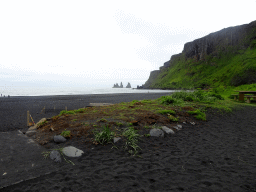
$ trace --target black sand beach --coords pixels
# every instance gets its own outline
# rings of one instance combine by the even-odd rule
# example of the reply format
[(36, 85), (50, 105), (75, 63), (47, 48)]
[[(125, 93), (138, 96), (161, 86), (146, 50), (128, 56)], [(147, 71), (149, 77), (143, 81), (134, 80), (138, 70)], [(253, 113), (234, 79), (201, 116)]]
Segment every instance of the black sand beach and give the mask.
[[(42, 117), (49, 118), (59, 114), (60, 111), (65, 110), (65, 106), (68, 110), (72, 110), (82, 108), (90, 105), (88, 103), (112, 103), (129, 102), (133, 100), (156, 99), (164, 95), (166, 95), (169, 93), (133, 93), (131, 94), (102, 94), (80, 95), (71, 95), (49, 96), (14, 96), (9, 98), (7, 97), (0, 97), (0, 115), (1, 119), (0, 124), (0, 132), (10, 131), (27, 128), (27, 111), (29, 111), (35, 123), (39, 121)], [(45, 114), (41, 113), (45, 106)]]
[[(235, 191), (239, 192), (256, 190), (256, 127), (255, 120), (256, 108), (248, 106), (235, 110), (231, 113), (220, 114), (213, 110), (207, 113), (207, 121), (195, 125), (187, 124), (183, 124), (183, 129), (173, 135), (167, 135), (163, 138), (143, 137), (139, 144), (141, 148), (140, 157), (130, 156), (128, 153), (121, 150), (113, 149), (111, 144), (106, 146), (96, 145), (86, 145), (70, 140), (68, 144), (77, 147), (85, 152), (81, 157), (71, 159), (75, 164), (74, 166), (65, 162), (58, 164), (48, 159), (55, 167), (51, 173), (1, 189), (0, 191), (13, 191), (17, 192), (40, 191), (156, 191), (200, 191), (204, 192), (211, 191)], [(76, 109), (86, 106), (90, 103), (115, 103), (145, 99), (156, 99), (165, 93), (155, 93), (153, 94), (130, 94), (86, 96), (72, 96), (32, 97), (9, 98), (1, 99), (0, 109), (1, 121), (0, 127), (2, 131), (12, 131), (16, 129), (23, 129), (26, 125), (26, 111), (30, 110), (36, 122), (43, 117), (50, 117), (57, 114), (67, 106), (68, 109)], [(46, 114), (37, 114), (44, 106), (46, 106)], [(54, 104), (59, 111), (52, 111)]]

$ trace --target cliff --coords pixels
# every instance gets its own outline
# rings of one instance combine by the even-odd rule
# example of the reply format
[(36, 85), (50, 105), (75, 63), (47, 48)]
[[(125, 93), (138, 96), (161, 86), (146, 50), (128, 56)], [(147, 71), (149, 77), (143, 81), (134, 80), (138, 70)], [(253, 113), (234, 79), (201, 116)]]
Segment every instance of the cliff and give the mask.
[(169, 61), (165, 62), (163, 66), (158, 70), (152, 71), (149, 78), (143, 86), (143, 88), (184, 88), (199, 87), (225, 85), (234, 85), (236, 86), (241, 84), (256, 83), (256, 25), (256, 21), (251, 22), (251, 23), (233, 27), (225, 28), (201, 38), (185, 44), (182, 53), (172, 56)]

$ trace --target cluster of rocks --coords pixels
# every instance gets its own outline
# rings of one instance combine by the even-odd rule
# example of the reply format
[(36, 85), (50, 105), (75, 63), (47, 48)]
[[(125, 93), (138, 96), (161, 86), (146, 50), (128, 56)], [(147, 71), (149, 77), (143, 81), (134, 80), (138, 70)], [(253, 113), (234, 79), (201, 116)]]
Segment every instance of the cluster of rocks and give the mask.
[[(61, 153), (69, 157), (77, 157), (81, 156), (84, 152), (83, 151), (72, 146), (67, 146), (69, 147), (64, 147), (61, 151)], [(36, 134), (37, 130), (37, 129), (40, 125), (40, 124), (44, 122), (49, 119), (43, 118), (40, 121), (33, 126), (28, 129), (25, 133), (26, 136), (31, 137)], [(56, 162), (60, 162), (62, 161), (60, 152), (58, 151), (60, 150), (52, 150), (50, 153), (50, 158)], [(66, 142), (66, 138), (60, 135), (57, 135), (53, 137), (54, 142), (58, 144), (58, 143), (62, 143)]]
[[(122, 81), (119, 87), (118, 83), (114, 84), (113, 88), (123, 88), (123, 86)], [(130, 85), (129, 81), (126, 87), (127, 88), (131, 88), (131, 83)]]
[[(63, 148), (60, 154), (60, 150), (52, 150), (49, 155), (52, 160), (56, 162), (62, 162), (61, 155), (61, 153), (69, 157), (77, 157), (81, 156), (84, 152), (83, 151), (72, 146), (68, 146)], [(150, 130), (149, 135), (155, 137), (164, 137), (164, 134), (175, 134), (175, 132), (174, 130), (178, 131), (182, 130), (182, 125), (181, 125), (177, 124), (179, 125), (174, 126), (171, 128), (169, 128), (165, 126), (163, 126), (159, 128), (154, 128)], [(29, 128), (25, 134), (30, 137), (33, 136), (36, 132), (37, 128), (39, 127), (41, 123), (47, 120), (46, 118), (43, 118), (36, 124), (32, 127)], [(61, 135), (55, 135), (53, 138), (53, 140), (56, 144), (63, 143), (67, 141), (67, 139)], [(115, 137), (113, 140), (114, 143), (117, 143), (120, 139), (121, 141), (121, 137)], [(195, 125), (195, 123), (193, 122), (189, 122), (193, 125)], [(182, 123), (186, 124), (185, 122)]]
[[(67, 146), (69, 147), (64, 147), (61, 151), (61, 153), (67, 156), (68, 157), (80, 157), (84, 152), (82, 150), (78, 149), (77, 148), (72, 146)], [(60, 150), (52, 150), (50, 153), (50, 158), (56, 162), (62, 162), (61, 155), (59, 151)], [(62, 143), (66, 142), (66, 138), (60, 135), (57, 135), (56, 137), (55, 135), (53, 139), (55, 143)]]
[[(167, 126), (162, 126), (161, 129), (154, 128), (150, 130), (149, 135), (155, 137), (164, 137), (164, 134), (175, 134), (174, 129), (178, 131), (182, 129), (182, 125), (176, 125), (171, 128), (165, 127)], [(67, 147), (63, 148), (62, 153), (67, 156), (70, 157), (77, 157), (81, 156), (84, 152), (83, 151), (72, 146)], [(56, 162), (60, 162), (62, 161), (60, 152), (57, 150), (52, 150), (50, 154), (50, 158)], [(60, 135), (58, 135), (53, 137), (53, 139), (55, 143), (62, 143), (66, 142), (66, 138)], [(121, 137), (114, 137), (113, 142), (116, 143), (121, 140)]]

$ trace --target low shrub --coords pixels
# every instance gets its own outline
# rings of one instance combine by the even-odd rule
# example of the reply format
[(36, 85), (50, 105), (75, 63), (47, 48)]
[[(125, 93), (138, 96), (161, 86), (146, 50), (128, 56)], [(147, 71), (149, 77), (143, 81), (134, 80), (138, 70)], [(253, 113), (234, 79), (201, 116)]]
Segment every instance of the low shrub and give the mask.
[(159, 99), (161, 100), (161, 104), (163, 104), (167, 105), (175, 103), (176, 100), (173, 98), (171, 97), (173, 96), (163, 96)]

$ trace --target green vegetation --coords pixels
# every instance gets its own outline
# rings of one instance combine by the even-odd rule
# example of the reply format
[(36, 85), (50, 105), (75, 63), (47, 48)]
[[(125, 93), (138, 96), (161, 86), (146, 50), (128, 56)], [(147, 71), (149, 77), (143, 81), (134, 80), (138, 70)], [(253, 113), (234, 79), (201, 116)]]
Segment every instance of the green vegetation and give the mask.
[(149, 129), (150, 127), (146, 125), (144, 127), (145, 129)]
[(62, 110), (59, 115), (68, 114), (75, 114), (76, 112), (72, 110), (70, 110), (72, 111)]
[(202, 112), (198, 109), (194, 111), (188, 111), (189, 114), (196, 115), (195, 117), (196, 119), (206, 121), (206, 114), (203, 112)]
[(117, 126), (119, 126), (119, 127), (123, 125), (124, 124), (120, 122), (116, 122)]
[(94, 133), (95, 138), (93, 139), (98, 143), (99, 143), (103, 145), (104, 144), (110, 143), (114, 137), (114, 132), (112, 132), (108, 126), (104, 126), (102, 131), (98, 132), (100, 131), (95, 130)]
[(180, 119), (173, 116), (174, 115), (169, 115), (168, 117), (171, 121), (176, 122), (180, 121), (178, 120)]
[(70, 131), (66, 131), (66, 128), (65, 131), (64, 131), (59, 135), (62, 135), (64, 137), (71, 137), (71, 135)]
[(183, 53), (179, 59), (174, 60), (172, 66), (161, 71), (150, 85), (149, 89), (150, 88), (160, 88), (189, 89), (197, 87), (205, 88), (209, 87), (232, 86), (239, 86), (248, 83), (248, 79), (253, 77), (256, 73), (256, 47), (249, 47), (246, 49), (240, 50), (230, 47), (226, 48), (225, 51), (219, 51), (218, 56), (209, 55), (203, 60), (198, 61), (192, 58), (185, 59), (185, 55)]
[(136, 155), (138, 151), (141, 148), (136, 144), (138, 143), (138, 139), (140, 136), (140, 135), (136, 133), (138, 132), (132, 127), (127, 128), (123, 133), (123, 136), (125, 136), (127, 141), (126, 142), (125, 146), (124, 148), (131, 154)]
[(159, 110), (158, 113), (163, 114), (175, 115), (176, 114), (175, 111), (171, 110)]
[[(190, 115), (201, 121), (206, 121), (206, 113), (208, 109), (218, 109), (220, 113), (231, 112), (234, 107), (246, 105), (256, 106), (256, 102), (249, 103), (234, 101), (230, 95), (239, 93), (235, 91), (241, 90), (246, 91), (251, 90), (256, 91), (256, 84), (251, 84), (249, 85), (243, 85), (236, 87), (231, 86), (227, 87), (221, 86), (205, 90), (197, 89), (194, 91), (181, 91), (152, 100), (144, 100), (140, 101), (136, 100), (130, 102), (101, 107), (94, 107), (85, 109), (68, 111), (62, 111), (61, 114), (68, 118), (59, 118), (60, 115), (54, 117), (47, 123), (44, 122), (41, 129), (49, 130), (52, 125), (51, 123), (53, 119), (54, 124), (60, 119), (60, 125), (63, 125), (63, 130), (61, 134), (65, 137), (71, 137), (70, 131), (65, 130), (67, 124), (72, 131), (72, 137), (79, 136), (94, 136), (94, 144), (100, 144), (105, 145), (112, 142), (115, 137), (122, 137), (125, 143), (123, 147), (132, 155), (136, 155), (140, 149), (138, 145), (139, 138), (144, 136), (145, 139), (150, 136), (147, 131), (145, 134), (145, 129), (155, 128), (160, 129), (167, 122), (171, 123), (181, 121), (186, 117)], [(105, 126), (101, 127), (101, 122), (104, 122)], [(152, 119), (157, 123), (153, 124)], [(65, 122), (65, 120), (70, 122)]]

